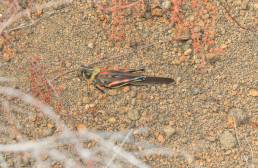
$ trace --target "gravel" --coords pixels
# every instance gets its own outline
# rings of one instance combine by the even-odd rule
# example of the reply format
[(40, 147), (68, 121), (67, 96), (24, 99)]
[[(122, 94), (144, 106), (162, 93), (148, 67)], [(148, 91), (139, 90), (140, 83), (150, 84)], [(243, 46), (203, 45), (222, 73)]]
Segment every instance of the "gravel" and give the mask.
[(161, 5), (162, 9), (166, 9), (166, 10), (171, 8), (171, 4), (172, 4), (170, 0), (164, 0)]
[(192, 91), (192, 95), (197, 95), (202, 93), (201, 89), (199, 88), (193, 88)]
[(229, 110), (229, 117), (232, 117), (236, 122), (236, 126), (240, 126), (242, 124), (246, 123), (248, 118), (246, 111), (242, 110), (244, 109), (237, 108), (233, 108)]
[[(57, 113), (71, 129), (82, 123), (88, 130), (111, 131), (123, 131), (132, 128), (148, 128), (152, 130), (145, 134), (147, 135), (136, 137), (152, 144), (161, 144), (175, 153), (172, 157), (149, 156), (143, 159), (151, 167), (183, 167), (187, 166), (192, 167), (245, 167), (246, 163), (242, 157), (252, 158), (251, 153), (257, 150), (257, 129), (256, 119), (258, 106), (257, 101), (257, 71), (258, 67), (257, 56), (258, 51), (256, 35), (250, 31), (242, 29), (229, 18), (221, 6), (217, 11), (218, 15), (216, 19), (215, 46), (204, 48), (204, 59), (195, 51), (192, 38), (193, 33), (205, 38), (205, 33), (201, 22), (192, 25), (194, 29), (180, 28), (178, 32), (175, 27), (170, 25), (172, 18), (167, 19), (166, 15), (170, 16), (173, 5), (169, 0), (160, 1), (156, 0), (151, 4), (152, 14), (156, 12), (154, 17), (149, 13), (137, 13), (138, 18), (127, 17), (128, 25), (121, 27), (126, 29), (126, 39), (119, 42), (110, 41), (110, 27), (112, 16), (109, 11), (103, 13), (97, 7), (93, 8), (86, 3), (74, 2), (75, 4), (65, 7), (65, 11), (54, 11), (50, 18), (46, 17), (33, 26), (13, 32), (15, 47), (18, 51), (10, 61), (5, 63), (0, 72), (0, 76), (8, 76), (17, 78), (12, 86), (18, 86), (23, 90), (30, 91), (30, 60), (36, 56), (40, 56), (47, 79), (51, 79), (82, 64), (89, 65), (95, 62), (94, 66), (114, 68), (112, 67), (129, 68), (146, 67), (145, 75), (171, 77), (176, 80), (176, 85), (132, 86), (125, 90), (121, 88), (109, 90), (109, 94), (104, 95), (92, 87), (88, 89), (86, 81), (79, 80), (75, 73), (67, 74), (52, 83), (64, 89), (59, 98), (55, 97), (50, 104), (53, 108), (56, 104), (56, 99), (60, 99), (64, 102), (61, 110)], [(46, 127), (48, 119), (25, 113), (17, 113), (13, 114), (24, 136), (30, 139), (36, 139), (56, 132)], [(241, 3), (236, 4), (235, 1), (228, 1), (230, 13), (243, 25), (251, 29), (255, 28), (255, 17), (257, 3), (250, 1), (241, 9)], [(234, 131), (228, 131), (231, 127), (227, 124), (228, 115), (237, 122), (237, 133), (241, 145), (236, 147), (237, 143)], [(190, 12), (186, 14), (189, 20), (201, 18), (210, 20), (214, 15), (207, 12), (201, 17), (195, 16)], [(10, 144), (8, 136), (0, 134), (0, 140)], [(221, 46), (224, 51), (219, 50), (213, 53), (211, 49), (220, 49)], [(4, 127), (4, 122), (0, 121), (0, 127)], [(0, 38), (0, 48), (4, 45)], [(39, 127), (46, 131), (37, 131)], [(186, 158), (192, 158), (190, 164)], [(10, 100), (20, 106), (19, 102)], [(28, 33), (32, 28), (34, 33)], [(199, 146), (205, 146), (201, 151)], [(203, 144), (204, 138), (208, 143)], [(148, 14), (148, 19), (143, 17)], [(213, 38), (209, 42), (213, 43)]]
[(165, 126), (167, 127), (164, 127), (163, 131), (164, 131), (166, 136), (168, 139), (173, 135), (176, 133), (176, 129), (170, 126)]
[(140, 113), (139, 110), (138, 110), (132, 108), (128, 113), (128, 118), (133, 121), (139, 120), (141, 116), (140, 117)]
[(237, 141), (236, 140), (235, 136), (230, 132), (226, 130), (227, 131), (225, 131), (221, 134), (219, 139), (221, 144), (223, 148), (227, 149), (231, 149), (231, 148), (235, 147)]

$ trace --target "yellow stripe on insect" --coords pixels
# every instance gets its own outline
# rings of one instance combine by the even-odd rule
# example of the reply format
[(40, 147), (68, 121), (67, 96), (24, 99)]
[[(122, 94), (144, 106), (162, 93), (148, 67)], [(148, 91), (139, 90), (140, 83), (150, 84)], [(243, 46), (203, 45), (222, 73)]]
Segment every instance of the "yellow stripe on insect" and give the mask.
[(91, 81), (95, 80), (97, 75), (101, 72), (100, 68), (95, 67), (93, 70), (90, 80)]

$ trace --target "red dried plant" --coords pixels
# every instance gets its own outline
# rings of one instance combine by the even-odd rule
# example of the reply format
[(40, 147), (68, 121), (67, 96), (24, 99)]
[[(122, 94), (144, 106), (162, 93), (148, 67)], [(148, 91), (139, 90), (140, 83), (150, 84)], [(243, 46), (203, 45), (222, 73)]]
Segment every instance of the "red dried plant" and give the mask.
[(135, 2), (131, 3), (127, 3), (127, 1), (125, 0), (112, 0), (111, 4), (107, 5), (97, 5), (98, 8), (104, 13), (109, 14), (110, 12), (111, 16), (110, 35), (111, 40), (116, 41), (118, 41), (125, 40), (126, 36), (126, 29), (127, 25), (125, 15), (125, 10), (129, 10), (128, 9), (133, 11), (134, 17), (136, 17), (139, 10), (143, 8), (144, 4), (144, 0), (139, 0)]
[[(34, 96), (39, 98), (41, 100), (47, 104), (55, 103), (54, 102), (53, 97), (59, 97), (62, 90), (58, 87), (54, 86), (46, 77), (44, 70), (45, 68), (40, 63), (40, 58), (38, 57), (34, 57), (30, 63), (30, 69), (29, 67), (30, 75), (30, 79), (31, 91)], [(56, 111), (60, 111), (62, 106), (62, 104), (59, 99), (55, 104), (56, 110)]]
[(121, 40), (125, 38), (125, 32), (122, 27), (124, 24), (124, 15), (123, 11), (121, 7), (125, 4), (124, 0), (112, 0), (112, 2), (113, 6), (111, 10), (112, 14), (111, 32), (111, 39), (116, 41)]
[(171, 20), (172, 22), (178, 24), (176, 23), (181, 23), (182, 21), (182, 19), (180, 19), (182, 14), (181, 13), (181, 7), (183, 3), (183, 0), (171, 0), (171, 1), (173, 5), (172, 9)]
[(111, 11), (112, 15), (111, 30), (111, 39), (115, 41), (117, 41), (124, 40), (126, 37), (126, 30), (125, 25), (126, 27), (125, 16), (125, 10), (128, 9), (134, 10), (137, 9), (141, 8), (143, 6), (144, 2), (145, 1), (141, 0), (131, 3), (126, 3), (126, 1), (124, 0), (112, 0), (112, 4)]
[(17, 0), (7, 0), (9, 1), (5, 1), (9, 8), (10, 9), (8, 9), (10, 13), (14, 14), (18, 12), (21, 8), (19, 4), (19, 1)]
[[(172, 22), (175, 23), (177, 28), (179, 32), (184, 30), (185, 29), (189, 29), (191, 33), (191, 36), (194, 53), (201, 56), (201, 66), (205, 65), (206, 61), (205, 60), (205, 51), (206, 53), (213, 52), (223, 52), (223, 49), (215, 47), (215, 39), (214, 41), (215, 35), (216, 22), (218, 11), (217, 13), (218, 8), (215, 2), (210, 1), (206, 0), (188, 0), (190, 1), (182, 0), (171, 0), (173, 4), (171, 19)], [(184, 15), (185, 14), (181, 9), (183, 5), (187, 5), (192, 8), (191, 9), (193, 19), (188, 21)], [(195, 31), (197, 26), (199, 30)], [(206, 16), (208, 17), (203, 17)]]

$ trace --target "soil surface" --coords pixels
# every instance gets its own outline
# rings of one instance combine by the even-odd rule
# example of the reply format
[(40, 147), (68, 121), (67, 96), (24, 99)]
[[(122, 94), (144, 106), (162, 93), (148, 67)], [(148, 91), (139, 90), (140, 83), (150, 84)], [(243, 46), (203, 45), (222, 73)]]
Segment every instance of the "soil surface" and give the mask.
[[(28, 94), (33, 92), (32, 80), (33, 76), (32, 59), (37, 67), (42, 66), (37, 74), (36, 80), (47, 79), (52, 83), (54, 88), (61, 90), (59, 96), (55, 95), (53, 89), (49, 104), (55, 107), (60, 102), (57, 112), (69, 127), (75, 130), (82, 126), (90, 130), (109, 131), (121, 131), (130, 129), (149, 128), (149, 132), (139, 137), (147, 141), (176, 151), (174, 156), (160, 156), (156, 155), (142, 158), (144, 162), (152, 167), (255, 167), (258, 163), (258, 140), (257, 125), (258, 103), (258, 65), (257, 32), (243, 29), (227, 16), (223, 7), (219, 5), (218, 16), (216, 23), (216, 43), (224, 48), (224, 52), (207, 61), (205, 65), (200, 69), (200, 60), (193, 51), (192, 40), (188, 37), (181, 41), (173, 40), (175, 26), (171, 25), (166, 16), (155, 16), (135, 18), (128, 16), (128, 29), (125, 40), (118, 42), (110, 41), (110, 27), (106, 27), (111, 23), (104, 23), (102, 14), (89, 3), (80, 1), (44, 12), (37, 23), (29, 27), (10, 32), (15, 55), (8, 61), (1, 57), (1, 70), (0, 75), (16, 79), (9, 86), (20, 89)], [(109, 94), (103, 94), (92, 86), (88, 87), (87, 81), (78, 77), (79, 70), (74, 73), (65, 74), (54, 80), (57, 76), (70, 70), (77, 69), (82, 65), (92, 65), (102, 67), (136, 68), (145, 67), (145, 75), (168, 77), (175, 79), (175, 84), (161, 85), (133, 86), (110, 90)], [(49, 136), (55, 134), (55, 126), (49, 125), (51, 121), (33, 114), (16, 114), (20, 130), (28, 139), (32, 139)], [(257, 24), (257, 2), (251, 0), (244, 9), (238, 2), (231, 3), (230, 11), (237, 21), (245, 26), (255, 30), (255, 21)], [(14, 142), (13, 137), (3, 134), (0, 138), (2, 143)], [(188, 55), (187, 61), (177, 61), (182, 54)]]

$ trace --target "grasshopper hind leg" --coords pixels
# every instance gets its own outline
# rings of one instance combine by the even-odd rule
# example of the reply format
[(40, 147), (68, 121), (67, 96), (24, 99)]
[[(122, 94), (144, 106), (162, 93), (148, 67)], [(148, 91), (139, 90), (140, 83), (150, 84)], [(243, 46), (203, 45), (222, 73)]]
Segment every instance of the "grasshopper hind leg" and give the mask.
[(131, 73), (132, 72), (145, 71), (145, 68), (140, 68), (136, 69), (130, 69), (127, 71)]
[(129, 73), (137, 72), (141, 71), (145, 71), (145, 68), (139, 68), (135, 69), (131, 68), (133, 69), (118, 69), (118, 71)]
[(145, 83), (137, 82), (130, 82), (129, 84), (133, 86), (146, 86), (146, 84)]
[(138, 76), (140, 77), (136, 77), (129, 79), (125, 79), (112, 82), (105, 86), (108, 88), (117, 88), (125, 86), (135, 82), (135, 83), (138, 82), (144, 81), (146, 77), (144, 76)]

